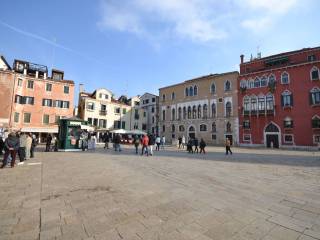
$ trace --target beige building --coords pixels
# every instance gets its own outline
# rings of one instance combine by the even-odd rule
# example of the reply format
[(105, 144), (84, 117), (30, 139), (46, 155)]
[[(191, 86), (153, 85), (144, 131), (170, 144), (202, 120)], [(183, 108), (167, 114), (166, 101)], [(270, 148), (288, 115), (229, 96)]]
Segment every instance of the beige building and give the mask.
[(160, 119), (159, 126), (160, 134), (166, 137), (166, 142), (175, 143), (179, 137), (185, 136), (186, 139), (195, 137), (199, 139), (203, 138), (208, 145), (223, 145), (227, 136), (232, 139), (233, 144), (238, 144), (238, 127), (239, 129), (238, 117), (237, 84), (238, 72), (229, 72), (220, 74), (213, 74), (193, 79), (177, 84), (159, 89), (159, 111)]

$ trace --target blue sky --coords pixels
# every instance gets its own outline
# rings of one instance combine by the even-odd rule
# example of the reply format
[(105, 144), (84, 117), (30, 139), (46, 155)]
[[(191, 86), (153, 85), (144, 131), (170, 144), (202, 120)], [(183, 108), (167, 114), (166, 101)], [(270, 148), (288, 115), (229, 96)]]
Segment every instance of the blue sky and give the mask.
[(97, 88), (104, 87), (114, 92), (117, 96), (124, 94), (131, 96), (147, 92), (158, 93), (158, 88), (207, 74), (237, 70), (241, 53), (248, 60), (251, 54), (256, 55), (258, 49), (262, 52), (262, 56), (308, 47), (319, 46), (320, 0), (223, 0), (91, 0), (59, 0), (51, 1), (29, 0), (11, 0), (1, 2), (0, 17), (0, 53), (4, 55), (11, 65), (15, 58), (22, 59), (60, 69), (65, 71), (65, 78), (74, 80), (78, 90), (78, 84), (83, 82), (86, 91), (92, 91)]

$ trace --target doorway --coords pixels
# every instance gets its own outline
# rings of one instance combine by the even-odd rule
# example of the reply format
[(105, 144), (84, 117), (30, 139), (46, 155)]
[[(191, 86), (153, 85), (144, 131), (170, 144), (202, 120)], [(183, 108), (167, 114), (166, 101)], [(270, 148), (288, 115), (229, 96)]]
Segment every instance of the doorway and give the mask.
[(265, 128), (264, 134), (265, 140), (265, 144), (267, 148), (279, 148), (280, 146), (280, 131), (279, 127), (275, 124), (273, 123), (269, 123)]
[(191, 138), (192, 139), (196, 138), (195, 137), (195, 130), (194, 126), (190, 126), (188, 130), (188, 133), (189, 139)]
[(279, 139), (277, 134), (266, 134), (266, 140), (267, 148), (279, 148)]

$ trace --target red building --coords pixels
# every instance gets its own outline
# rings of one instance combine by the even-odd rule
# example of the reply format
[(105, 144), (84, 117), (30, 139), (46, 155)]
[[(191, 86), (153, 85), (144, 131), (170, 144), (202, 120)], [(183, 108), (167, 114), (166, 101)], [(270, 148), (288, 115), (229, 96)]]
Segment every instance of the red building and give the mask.
[(247, 146), (288, 147), (314, 148), (320, 143), (320, 51), (320, 47), (314, 48), (307, 48), (295, 51), (283, 53), (262, 58), (257, 58), (244, 63), (244, 56), (241, 54), (240, 74), (238, 79), (239, 99), (239, 116), (240, 126), (239, 131), (240, 145)]

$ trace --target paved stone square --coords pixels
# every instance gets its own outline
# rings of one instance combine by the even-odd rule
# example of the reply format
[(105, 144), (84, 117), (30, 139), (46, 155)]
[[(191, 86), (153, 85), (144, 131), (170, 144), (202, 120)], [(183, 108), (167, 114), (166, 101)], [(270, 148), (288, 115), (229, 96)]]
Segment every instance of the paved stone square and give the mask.
[(208, 148), (209, 153), (205, 155), (192, 155), (180, 150), (169, 148), (165, 151), (157, 152), (151, 157), (133, 155), (133, 148), (126, 147), (120, 154), (110, 150), (98, 149), (94, 152), (54, 153), (38, 152), (36, 158), (12, 169), (8, 168), (0, 170), (0, 239), (46, 239), (127, 240), (183, 240), (221, 240), (225, 239), (240, 240), (248, 240), (261, 239), (265, 240), (288, 239), (309, 240), (320, 239), (320, 154), (311, 152), (265, 150), (235, 149), (233, 156), (225, 156), (222, 148)]

